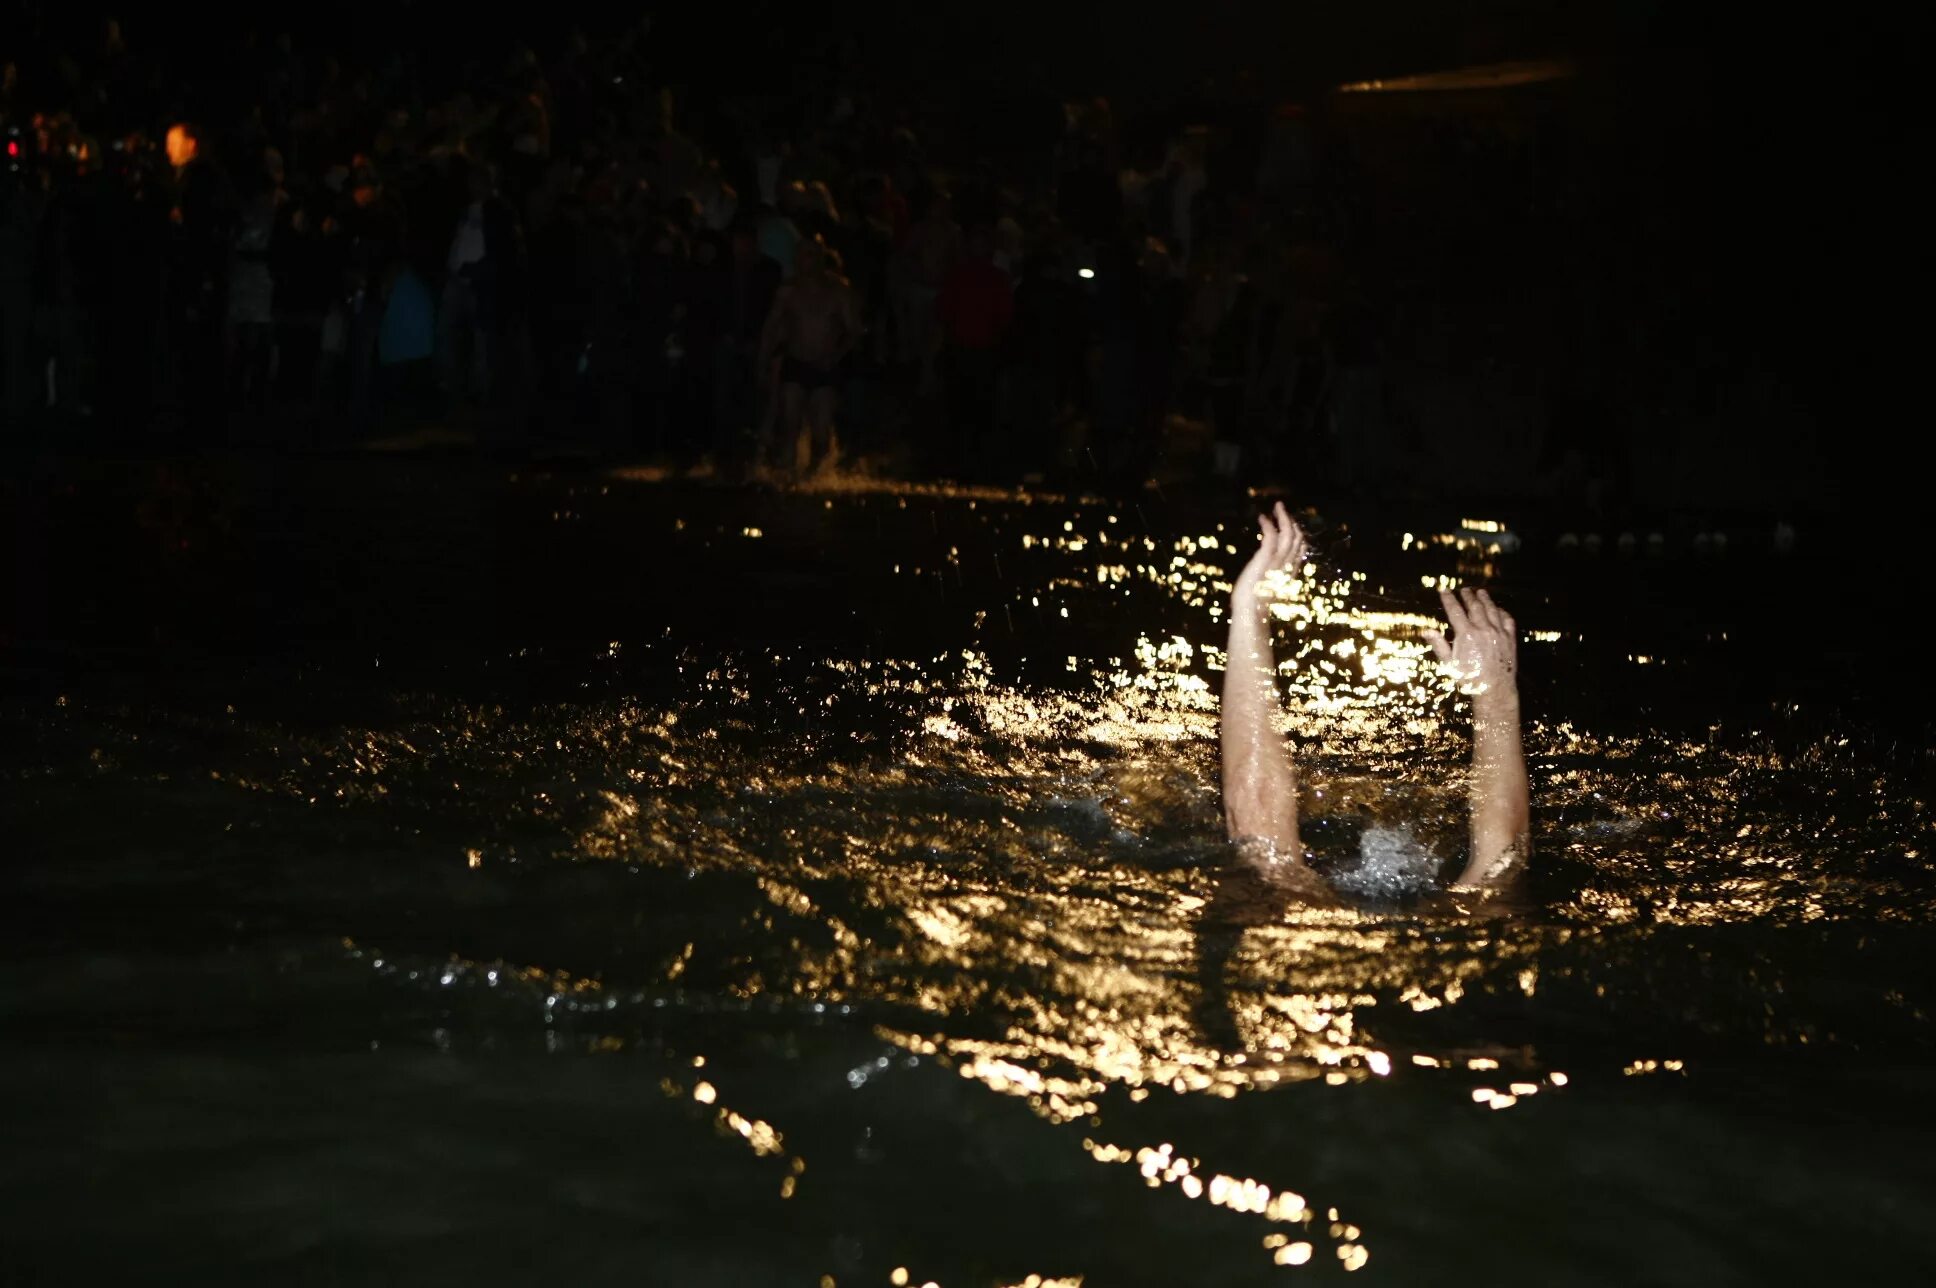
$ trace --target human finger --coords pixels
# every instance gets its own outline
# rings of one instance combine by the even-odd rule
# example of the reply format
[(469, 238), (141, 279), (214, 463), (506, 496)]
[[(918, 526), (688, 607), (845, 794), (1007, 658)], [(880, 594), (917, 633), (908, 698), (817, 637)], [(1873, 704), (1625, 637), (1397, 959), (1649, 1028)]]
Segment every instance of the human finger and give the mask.
[(1502, 619), (1503, 615), (1492, 600), (1487, 590), (1481, 589), (1474, 593), (1480, 609), (1480, 614), (1485, 624), (1496, 630), (1505, 630)]
[(1278, 537), (1278, 542), (1272, 553), (1274, 564), (1281, 565), (1289, 549), (1295, 526), (1280, 500), (1272, 506), (1271, 512)]
[(1445, 614), (1454, 633), (1463, 634), (1471, 629), (1469, 620), (1464, 609), (1450, 590), (1441, 589), (1439, 593)]
[(1296, 522), (1290, 521), (1285, 552), (1285, 563), (1293, 566), (1293, 571), (1300, 571), (1308, 546), (1307, 538)]
[(1450, 663), (1453, 657), (1452, 650), (1442, 633), (1434, 629), (1428, 629), (1422, 632), (1423, 636), (1430, 645), (1437, 659), (1442, 663)]
[(1469, 617), (1478, 631), (1496, 631), (1498, 627), (1490, 601), (1483, 590), (1464, 588), (1460, 593)]

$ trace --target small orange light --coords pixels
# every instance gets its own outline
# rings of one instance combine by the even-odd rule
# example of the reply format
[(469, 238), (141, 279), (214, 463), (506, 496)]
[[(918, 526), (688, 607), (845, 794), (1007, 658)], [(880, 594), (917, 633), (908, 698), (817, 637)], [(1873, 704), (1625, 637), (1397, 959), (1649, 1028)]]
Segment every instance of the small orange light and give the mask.
[(198, 150), (198, 141), (185, 125), (177, 124), (167, 130), (165, 142), (166, 151), (171, 164), (178, 169), (185, 167), (196, 157)]

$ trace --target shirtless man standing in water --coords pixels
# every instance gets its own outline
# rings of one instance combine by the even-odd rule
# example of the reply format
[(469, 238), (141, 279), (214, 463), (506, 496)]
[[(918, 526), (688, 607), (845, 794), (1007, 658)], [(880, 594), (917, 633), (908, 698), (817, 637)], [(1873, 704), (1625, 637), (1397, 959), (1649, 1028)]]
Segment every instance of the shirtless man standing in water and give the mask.
[(778, 292), (766, 322), (761, 345), (761, 371), (771, 373), (775, 356), (779, 359), (781, 429), (779, 443), (781, 469), (790, 474), (796, 466), (803, 418), (811, 434), (806, 473), (831, 464), (833, 421), (840, 362), (858, 341), (861, 329), (852, 291), (833, 252), (817, 239), (802, 240), (796, 249), (796, 273)]
[[(1228, 835), (1269, 873), (1297, 889), (1321, 895), (1324, 883), (1308, 868), (1299, 839), (1296, 776), (1289, 748), (1272, 723), (1278, 704), (1263, 581), (1276, 570), (1300, 576), (1307, 548), (1304, 535), (1279, 502), (1272, 515), (1260, 516), (1261, 543), (1234, 583), (1221, 721), (1223, 795)], [(1457, 886), (1480, 890), (1498, 890), (1523, 869), (1529, 854), (1529, 793), (1522, 751), (1516, 673), (1516, 629), (1513, 619), (1493, 603), (1486, 591), (1461, 590), (1458, 596), (1440, 592), (1451, 633), (1425, 632), (1437, 658), (1472, 699), (1475, 721), (1473, 764), (1469, 790), (1471, 821), (1470, 857)]]

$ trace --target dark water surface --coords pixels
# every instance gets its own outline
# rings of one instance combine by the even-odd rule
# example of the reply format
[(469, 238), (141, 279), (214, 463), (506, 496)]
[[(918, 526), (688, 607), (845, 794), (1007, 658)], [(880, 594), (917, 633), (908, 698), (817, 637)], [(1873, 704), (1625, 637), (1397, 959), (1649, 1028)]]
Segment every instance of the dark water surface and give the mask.
[[(1314, 591), (1279, 626), (1312, 845), (1347, 899), (1340, 908), (1295, 907), (1245, 879), (1220, 841), (1214, 741), (1224, 595), (1251, 538), (1240, 498), (1090, 498), (861, 485), (779, 495), (585, 468), (549, 471), (443, 461), (269, 463), (53, 465), (11, 492), (17, 613), (0, 696), (0, 891), (7, 916), (1, 1270), (8, 1282), (743, 1284), (1241, 1284), (1346, 1278), (1404, 1284), (1912, 1282), (1936, 1273), (1936, 997), (1929, 956), (1936, 901), (1925, 643), (1894, 620), (1916, 577), (1807, 533), (1789, 554), (1744, 524), (1720, 552), (1667, 524), (1660, 552), (1557, 554), (1553, 524), (1491, 511), (1318, 511)], [(1512, 907), (1464, 909), (1436, 881), (1461, 855), (1468, 720), (1421, 659), (1437, 579), (1487, 580), (1521, 621), (1537, 870)]]

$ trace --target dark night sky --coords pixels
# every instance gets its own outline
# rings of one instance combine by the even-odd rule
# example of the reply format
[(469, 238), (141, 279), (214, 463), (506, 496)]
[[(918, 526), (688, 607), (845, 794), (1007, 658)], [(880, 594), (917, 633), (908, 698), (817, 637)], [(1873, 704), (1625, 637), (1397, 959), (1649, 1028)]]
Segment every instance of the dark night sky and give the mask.
[[(345, 47), (408, 36), (426, 48), (476, 32), (495, 45), (516, 34), (545, 45), (570, 21), (598, 34), (650, 11), (685, 51), (743, 51), (768, 32), (785, 31), (784, 49), (801, 51), (822, 31), (853, 35), (871, 71), (957, 91), (1133, 94), (1244, 68), (1303, 92), (1345, 79), (1544, 54), (1629, 57), (1676, 48), (1703, 58), (1722, 79), (1806, 88), (1839, 80), (1852, 87), (1877, 60), (1897, 59), (1905, 69), (1915, 44), (1910, 18), (1900, 10), (1850, 17), (1785, 7), (1675, 3), (1670, 0), (1376, 0), (1196, 0), (1178, 7), (1079, 0), (900, 6), (839, 0), (657, 6), (601, 1), (565, 7), (441, 3), (436, 0), (354, 1), (260, 12), (259, 26), (297, 30)], [(118, 15), (137, 44), (164, 39), (218, 41), (223, 28), (208, 24), (209, 11), (147, 0), (118, 5), (60, 5), (47, 0), (14, 0), (12, 25), (44, 26), (85, 44), (108, 15)], [(178, 26), (184, 11), (201, 21)]]

